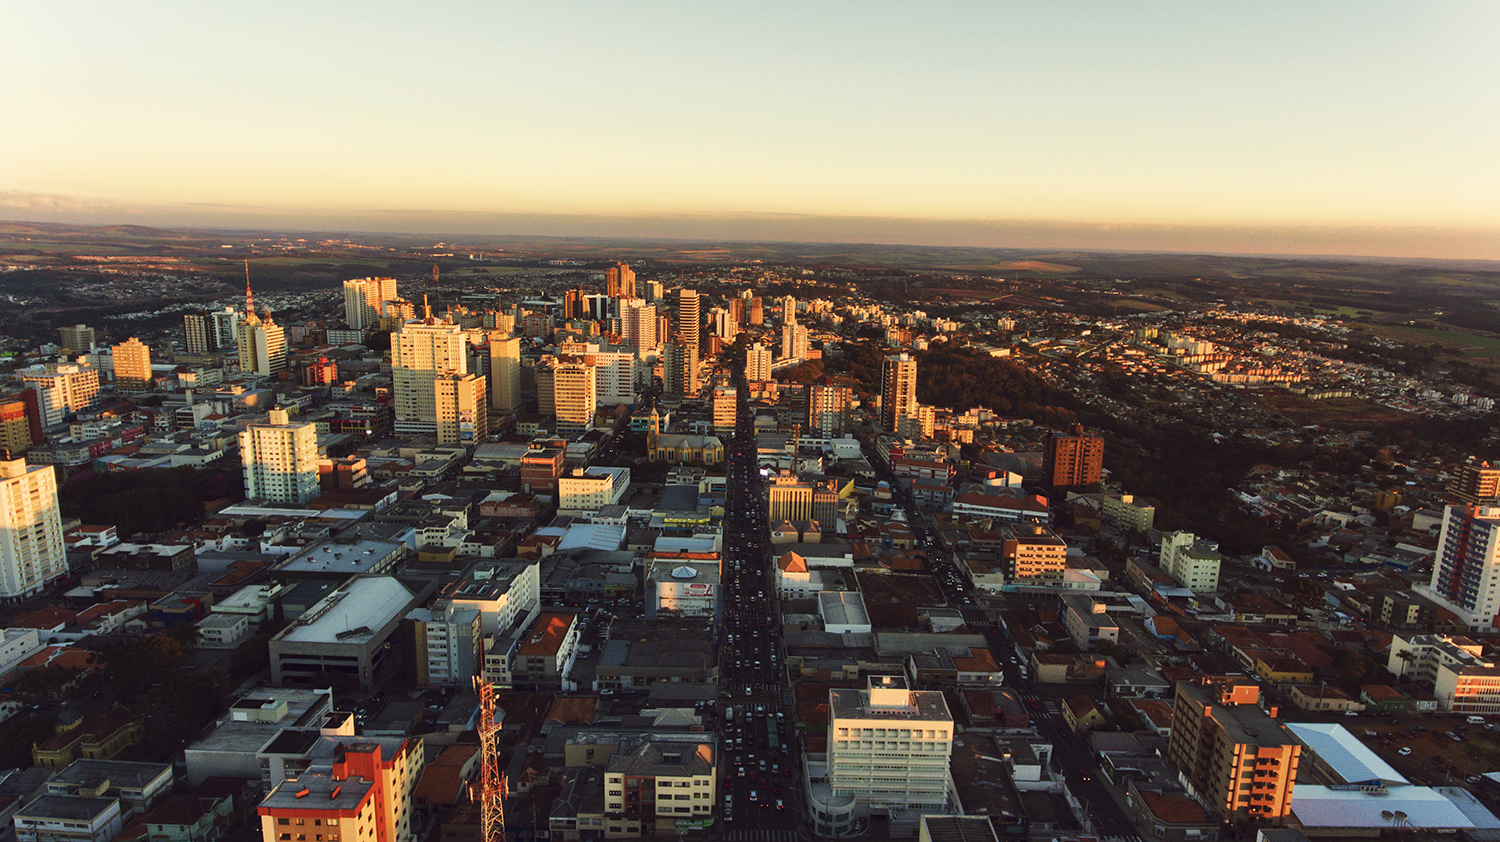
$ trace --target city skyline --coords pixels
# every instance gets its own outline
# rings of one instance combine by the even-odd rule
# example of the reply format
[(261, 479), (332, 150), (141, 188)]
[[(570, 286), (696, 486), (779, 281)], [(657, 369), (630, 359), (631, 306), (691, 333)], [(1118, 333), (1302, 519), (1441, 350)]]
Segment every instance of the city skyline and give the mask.
[(38, 5), (19, 10), (6, 53), (24, 81), (0, 96), (10, 113), (27, 115), (25, 129), (0, 141), (0, 219), (264, 228), (809, 241), (1500, 259), (1500, 169), (1493, 164), (1500, 119), (1489, 100), (1500, 74), (1486, 59), (1500, 31), (1500, 10), (1486, 4), (1266, 5), (1217, 10), (1179, 2), (1113, 9), (1067, 4), (1041, 9), (942, 3), (915, 14), (900, 5), (722, 8), (663, 3), (577, 11), (453, 4), (421, 17), (396, 10), (280, 7), (247, 21), (235, 9), (99, 8), (77, 21)]

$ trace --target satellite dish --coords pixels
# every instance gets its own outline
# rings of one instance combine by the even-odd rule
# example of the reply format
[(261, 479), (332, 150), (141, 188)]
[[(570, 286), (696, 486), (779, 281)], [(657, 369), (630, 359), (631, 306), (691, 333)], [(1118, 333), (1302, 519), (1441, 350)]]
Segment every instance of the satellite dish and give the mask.
[(1381, 817), (1388, 821), (1394, 819), (1394, 813), (1389, 810), (1381, 810)]
[(1408, 814), (1403, 811), (1398, 810), (1394, 812), (1395, 819), (1404, 821), (1408, 818)]

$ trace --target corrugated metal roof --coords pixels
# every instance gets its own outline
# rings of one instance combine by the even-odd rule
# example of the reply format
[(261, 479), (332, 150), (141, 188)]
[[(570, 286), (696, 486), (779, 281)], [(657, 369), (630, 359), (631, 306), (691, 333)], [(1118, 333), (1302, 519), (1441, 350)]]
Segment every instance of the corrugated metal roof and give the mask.
[[(1376, 781), (1388, 784), (1406, 785), (1409, 781), (1341, 725), (1328, 723), (1286, 723), (1286, 727), (1302, 742), (1322, 759), (1346, 783), (1360, 783)], [(1297, 791), (1300, 796), (1300, 786)]]

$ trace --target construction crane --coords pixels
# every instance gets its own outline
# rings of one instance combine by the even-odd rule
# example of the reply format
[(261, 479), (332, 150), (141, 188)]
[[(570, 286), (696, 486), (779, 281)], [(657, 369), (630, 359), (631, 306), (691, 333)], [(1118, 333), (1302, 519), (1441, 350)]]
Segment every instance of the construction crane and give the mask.
[(480, 717), (478, 725), (481, 759), (480, 778), (473, 795), (480, 808), (481, 824), (480, 842), (506, 842), (503, 801), (507, 785), (505, 776), (500, 767), (497, 742), (500, 726), (496, 719), (494, 685), (477, 675), (473, 680), (473, 686), (480, 699)]

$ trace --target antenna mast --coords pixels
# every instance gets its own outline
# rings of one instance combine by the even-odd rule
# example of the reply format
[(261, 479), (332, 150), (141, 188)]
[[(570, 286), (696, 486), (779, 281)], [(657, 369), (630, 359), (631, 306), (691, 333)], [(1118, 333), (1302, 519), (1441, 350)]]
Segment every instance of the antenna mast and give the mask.
[(248, 265), (248, 259), (244, 259), (246, 287), (246, 306), (245, 310), (247, 317), (254, 314), (253, 301), (253, 297), (251, 289), (249, 268)]
[(505, 842), (505, 829), (503, 799), (507, 785), (505, 775), (500, 770), (497, 741), (500, 728), (495, 719), (495, 691), (493, 685), (482, 677), (477, 676), (472, 680), (480, 701), (480, 717), (477, 728), (480, 744), (481, 762), (480, 775), (476, 800), (479, 804), (481, 815), (481, 833), (480, 842)]

